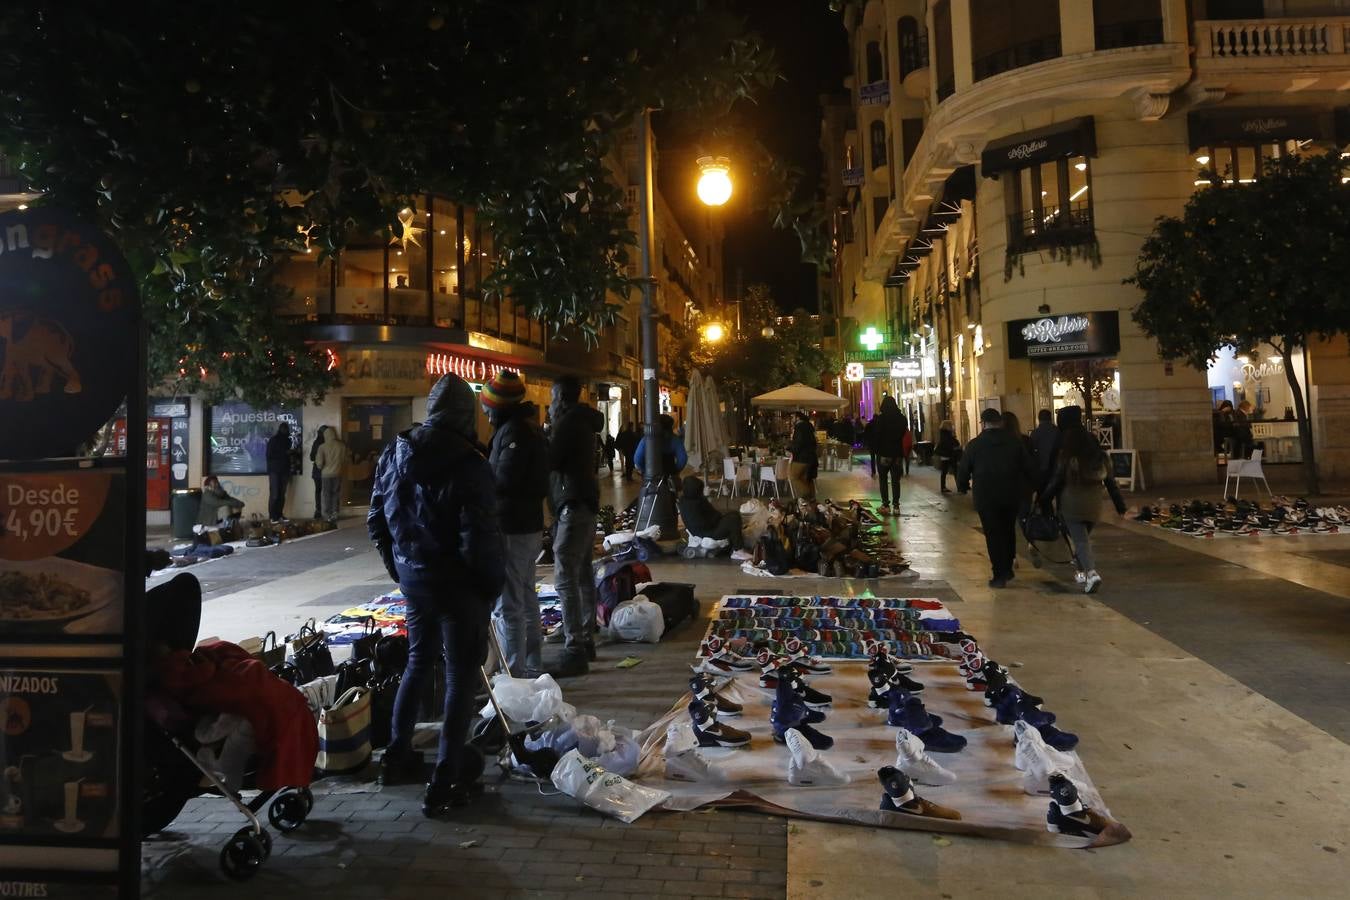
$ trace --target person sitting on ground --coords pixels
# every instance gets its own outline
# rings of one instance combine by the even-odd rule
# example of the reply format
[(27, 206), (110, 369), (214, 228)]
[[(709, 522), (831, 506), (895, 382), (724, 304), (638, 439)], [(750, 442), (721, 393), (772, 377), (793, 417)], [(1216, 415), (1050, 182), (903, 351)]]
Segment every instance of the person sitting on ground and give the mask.
[[(688, 456), (683, 442), (674, 432), (674, 421), (671, 416), (664, 414), (657, 419), (664, 449), (662, 456), (663, 462), (663, 474), (670, 478), (677, 475), (687, 466)], [(646, 436), (639, 441), (634, 454), (634, 462), (639, 472), (645, 472), (646, 446)]]
[(682, 494), (678, 502), (679, 514), (690, 535), (697, 537), (730, 542), (733, 549), (739, 548), (741, 541), (741, 520), (738, 512), (720, 513), (705, 496), (703, 481), (694, 475), (684, 479)]
[(199, 511), (198, 524), (211, 527), (236, 521), (241, 515), (244, 503), (231, 495), (223, 488), (217, 476), (212, 475), (206, 477), (203, 482), (201, 502)]

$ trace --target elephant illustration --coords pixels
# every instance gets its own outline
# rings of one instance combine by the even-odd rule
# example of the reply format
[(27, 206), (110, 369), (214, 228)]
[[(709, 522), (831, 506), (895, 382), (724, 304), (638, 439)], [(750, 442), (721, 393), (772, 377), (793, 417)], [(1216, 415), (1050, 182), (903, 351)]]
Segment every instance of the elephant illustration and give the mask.
[(38, 395), (51, 393), (54, 373), (64, 378), (64, 392), (68, 394), (80, 393), (82, 389), (80, 374), (72, 364), (74, 343), (69, 333), (59, 324), (24, 311), (0, 313), (0, 400), (28, 402)]

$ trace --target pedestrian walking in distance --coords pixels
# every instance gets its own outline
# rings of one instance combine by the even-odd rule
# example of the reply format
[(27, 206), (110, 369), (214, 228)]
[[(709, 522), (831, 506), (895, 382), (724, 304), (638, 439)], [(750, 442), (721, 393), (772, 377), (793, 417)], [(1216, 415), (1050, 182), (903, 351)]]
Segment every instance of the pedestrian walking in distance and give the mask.
[(633, 422), (629, 421), (623, 428), (615, 440), (616, 448), (623, 458), (623, 480), (631, 480), (634, 469), (634, 455), (640, 439)]
[(1095, 524), (1101, 517), (1103, 489), (1111, 499), (1118, 515), (1125, 516), (1126, 505), (1111, 471), (1107, 455), (1097, 440), (1080, 424), (1073, 424), (1064, 430), (1056, 465), (1039, 500), (1043, 507), (1049, 507), (1052, 501), (1057, 503), (1060, 517), (1074, 546), (1075, 580), (1088, 593), (1095, 591), (1102, 581), (1097, 569), (1090, 536)]
[(484, 448), (476, 442), (477, 400), (471, 387), (456, 375), (445, 375), (429, 391), (426, 423), (399, 434), (385, 449), (378, 462), (367, 520), (368, 530), (388, 572), (406, 596), (409, 657), (394, 703), (391, 738), (381, 765), (381, 782), (386, 785), (419, 782), (423, 775), (422, 757), (411, 745), (424, 683), (438, 654), (445, 658), (445, 709), (437, 762), (423, 797), (422, 813), (430, 818), (471, 801), (482, 766), (472, 764), (477, 751), (465, 748), (482, 666), (486, 662), (490, 606), (503, 590), (504, 570), (493, 475)]
[(962, 452), (961, 447), (955, 435), (954, 426), (951, 420), (943, 420), (940, 425), (934, 452), (939, 464), (940, 486), (940, 493), (951, 493), (947, 485), (947, 479), (950, 474), (954, 475), (956, 467)]
[(322, 430), (323, 440), (315, 457), (315, 462), (320, 471), (322, 481), (321, 488), (321, 516), (332, 524), (336, 524), (338, 520), (339, 494), (340, 482), (346, 455), (346, 446), (338, 437), (335, 428), (325, 426)]
[(271, 522), (276, 523), (283, 519), (286, 489), (291, 475), (291, 433), (289, 424), (283, 421), (279, 425), (274, 435), (268, 440), (266, 450), (266, 466), (269, 482), (269, 494), (268, 511)]
[(879, 512), (884, 515), (889, 514), (894, 510), (898, 514), (900, 502), (900, 479), (902, 475), (905, 452), (905, 438), (909, 431), (908, 420), (900, 410), (894, 398), (888, 395), (883, 400), (879, 414), (874, 421), (873, 436), (874, 446), (872, 450), (876, 457), (877, 471), (880, 479), (881, 506)]
[(1045, 495), (1045, 488), (1055, 469), (1061, 438), (1061, 430), (1054, 424), (1051, 410), (1042, 408), (1038, 414), (1038, 424), (1031, 434), (1032, 451), (1037, 470), (1036, 489), (1040, 495)]
[(1034, 464), (1021, 436), (1004, 428), (1002, 414), (996, 409), (986, 409), (981, 413), (982, 433), (968, 443), (958, 465), (957, 476), (957, 493), (966, 494), (974, 480), (974, 504), (981, 521), (992, 571), (989, 587), (1004, 588), (1013, 576), (1013, 562), (1016, 550), (1016, 522), (1024, 491), (1030, 487), (1035, 476)]
[(484, 385), (480, 397), (483, 408), (495, 430), (489, 446), (489, 459), (495, 480), (498, 520), (502, 534), (505, 582), (491, 619), (511, 676), (533, 679), (542, 673), (540, 608), (534, 578), (544, 524), (543, 505), (549, 486), (547, 444), (538, 422), (538, 407), (525, 400), (525, 385), (516, 371), (502, 370)]
[(814, 429), (808, 416), (804, 411), (797, 411), (790, 447), (792, 458), (789, 472), (797, 497), (808, 499), (815, 499), (815, 481), (818, 474), (818, 450)]
[(322, 519), (322, 473), (317, 461), (318, 452), (324, 441), (326, 426), (320, 426), (316, 433), (309, 452), (309, 459), (311, 463), (311, 476), (314, 487), (314, 512), (313, 519)]
[(554, 533), (555, 584), (563, 609), (564, 652), (561, 664), (552, 674), (559, 678), (586, 675), (595, 656), (596, 591), (592, 567), (596, 526), (599, 508), (599, 483), (594, 459), (597, 436), (604, 423), (602, 414), (580, 401), (580, 382), (575, 376), (563, 375), (553, 383), (550, 415), (553, 424), (549, 440), (549, 499), (555, 516)]

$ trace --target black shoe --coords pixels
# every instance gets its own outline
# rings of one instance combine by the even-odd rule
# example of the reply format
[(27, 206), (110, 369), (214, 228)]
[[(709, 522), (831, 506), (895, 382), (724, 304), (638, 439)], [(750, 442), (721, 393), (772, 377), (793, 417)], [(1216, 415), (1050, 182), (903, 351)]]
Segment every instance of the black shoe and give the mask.
[(565, 654), (560, 664), (554, 669), (550, 670), (549, 674), (555, 678), (566, 678), (582, 676), (589, 673), (589, 664), (587, 656), (583, 654)]
[(444, 786), (433, 783), (427, 785), (422, 802), (422, 812), (425, 817), (432, 818), (442, 815), (451, 809), (467, 806), (472, 798), (483, 791), (480, 783), (475, 782), (470, 784), (453, 784)]
[(381, 761), (378, 781), (381, 786), (393, 786), (425, 782), (426, 768), (424, 757), (420, 752), (410, 751), (403, 754), (386, 750)]
[(989, 579), (988, 586), (992, 588), (1001, 589), (1007, 587), (1007, 579), (1003, 577)]

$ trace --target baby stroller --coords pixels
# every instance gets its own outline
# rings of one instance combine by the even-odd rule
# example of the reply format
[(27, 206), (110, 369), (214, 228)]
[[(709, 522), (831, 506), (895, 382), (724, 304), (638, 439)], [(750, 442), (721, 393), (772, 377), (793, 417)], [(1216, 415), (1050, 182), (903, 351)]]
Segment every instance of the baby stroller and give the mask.
[[(141, 823), (142, 838), (161, 832), (178, 816), (189, 800), (205, 795), (226, 797), (247, 821), (222, 847), (218, 861), (222, 872), (231, 879), (243, 881), (253, 876), (270, 855), (272, 841), (258, 814), (266, 806), (268, 823), (285, 834), (302, 826), (313, 806), (313, 795), (306, 784), (263, 790), (246, 802), (240, 791), (255, 789), (261, 761), (246, 721), (238, 716), (231, 717), (243, 725), (227, 736), (212, 732), (211, 723), (224, 722), (227, 717), (200, 704), (183, 704), (161, 677), (159, 684), (152, 684), (147, 696), (144, 743), (145, 771)], [(163, 662), (165, 654), (185, 660), (195, 644), (200, 612), (200, 584), (188, 573), (146, 593), (149, 626), (146, 645)], [(245, 652), (232, 645), (220, 645), (237, 655)], [(210, 745), (229, 745), (216, 756)], [(223, 760), (232, 753), (238, 764), (226, 765)], [(231, 785), (221, 773), (232, 770)]]

